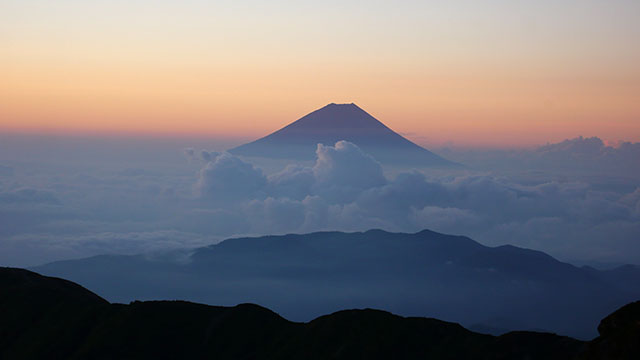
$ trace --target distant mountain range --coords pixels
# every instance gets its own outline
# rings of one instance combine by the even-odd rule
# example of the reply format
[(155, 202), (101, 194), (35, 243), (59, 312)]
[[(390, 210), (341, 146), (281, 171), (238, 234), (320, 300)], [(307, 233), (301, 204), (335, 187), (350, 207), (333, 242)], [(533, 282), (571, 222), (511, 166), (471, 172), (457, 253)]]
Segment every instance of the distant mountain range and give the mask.
[(378, 230), (357, 233), (321, 232), (308, 234), (229, 239), (213, 246), (197, 249), (189, 256), (98, 256), (84, 259), (57, 262), (34, 268), (38, 273), (70, 279), (113, 301), (128, 302), (133, 300), (176, 299), (223, 305), (251, 302), (266, 306), (295, 321), (307, 321), (318, 316), (347, 308), (378, 308), (406, 316), (427, 316), (460, 323), (473, 329), (498, 333), (509, 330), (544, 330), (585, 339), (595, 336), (595, 329), (600, 319), (623, 304), (640, 298), (640, 268), (628, 265), (608, 272), (586, 267), (580, 268), (559, 261), (541, 252), (509, 246), (486, 247), (466, 237), (446, 235), (425, 230), (416, 234), (391, 233)]
[(210, 306), (180, 301), (133, 302), (128, 305), (110, 303), (82, 287), (66, 280), (47, 277), (22, 269), (0, 268), (0, 358), (5, 359), (246, 359), (535, 359), (636, 359), (640, 354), (640, 302), (629, 304), (604, 319), (599, 326), (600, 336), (588, 343), (548, 333), (514, 332), (497, 337), (470, 332), (457, 324), (427, 318), (405, 318), (376, 310), (347, 310), (320, 317), (308, 323), (294, 323), (263, 307), (247, 304), (230, 307)]
[(245, 156), (286, 159), (309, 160), (315, 159), (315, 151), (318, 143), (331, 146), (342, 139), (353, 143), (382, 163), (422, 166), (454, 166), (458, 165), (435, 154), (414, 143), (395, 132), (354, 104), (336, 104), (332, 103), (305, 116), (277, 131), (257, 140), (229, 150), (232, 154)]

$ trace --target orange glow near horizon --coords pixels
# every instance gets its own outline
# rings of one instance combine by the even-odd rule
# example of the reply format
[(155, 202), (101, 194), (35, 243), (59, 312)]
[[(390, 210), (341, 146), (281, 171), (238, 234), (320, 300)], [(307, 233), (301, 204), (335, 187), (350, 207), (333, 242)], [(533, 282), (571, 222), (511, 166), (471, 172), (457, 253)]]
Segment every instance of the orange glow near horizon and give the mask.
[[(273, 13), (274, 19), (251, 12), (236, 23), (201, 18), (199, 12), (215, 9), (187, 9), (172, 17), (171, 8), (159, 8), (147, 18), (136, 18), (122, 12), (128, 5), (102, 3), (99, 9), (65, 0), (64, 5), (85, 13), (94, 13), (124, 24), (122, 29), (106, 21), (95, 24), (57, 9), (27, 9), (15, 1), (0, 26), (0, 132), (18, 132), (82, 134), (131, 134), (157, 136), (261, 137), (331, 102), (353, 102), (393, 129), (422, 145), (488, 146), (493, 147), (528, 146), (580, 136), (598, 136), (609, 141), (640, 141), (640, 51), (636, 46), (639, 32), (623, 18), (608, 31), (576, 37), (583, 24), (564, 24), (554, 18), (545, 19), (566, 33), (556, 34), (494, 28), (488, 20), (497, 14), (483, 14), (476, 29), (464, 29), (466, 17), (451, 25), (434, 22), (427, 26), (406, 12), (407, 24), (399, 21), (397, 33), (379, 30), (376, 17), (358, 19), (371, 35), (339, 18), (326, 33), (305, 27), (301, 19), (288, 24)], [(130, 6), (150, 5), (142, 0)], [(311, 26), (322, 20), (310, 17)], [(263, 29), (268, 29), (274, 34), (269, 38)], [(584, 21), (593, 15), (585, 10)]]

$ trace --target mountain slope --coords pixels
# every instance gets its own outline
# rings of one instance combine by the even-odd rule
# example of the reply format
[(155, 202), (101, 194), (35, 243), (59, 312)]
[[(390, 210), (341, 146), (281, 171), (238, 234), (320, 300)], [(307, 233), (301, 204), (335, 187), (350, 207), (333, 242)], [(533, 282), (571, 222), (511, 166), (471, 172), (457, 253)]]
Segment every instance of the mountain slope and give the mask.
[(127, 302), (137, 299), (146, 300), (171, 298), (214, 304), (230, 305), (246, 302), (262, 304), (293, 320), (304, 321), (346, 308), (380, 308), (405, 316), (431, 316), (479, 328), (500, 328), (508, 330), (545, 330), (586, 339), (596, 336), (595, 329), (600, 319), (623, 304), (637, 299), (640, 281), (632, 281), (624, 288), (596, 270), (579, 268), (559, 261), (541, 252), (509, 246), (486, 247), (466, 237), (441, 234), (425, 230), (414, 234), (392, 233), (379, 230), (358, 233), (324, 232), (307, 234), (228, 239), (218, 244), (195, 250), (187, 262), (170, 260), (170, 256), (157, 259), (140, 256), (104, 256), (53, 263), (34, 269), (40, 273), (72, 279), (113, 301)]
[[(61, 354), (70, 352), (85, 339), (87, 329), (91, 327), (93, 314), (101, 312), (108, 306), (108, 302), (78, 285), (65, 280), (45, 277), (20, 269), (0, 268), (0, 359), (37, 358), (46, 358), (48, 354)], [(20, 349), (20, 353), (13, 353), (14, 349)], [(59, 324), (65, 324), (64, 328)]]
[(592, 360), (599, 359), (608, 359), (631, 360), (640, 358), (640, 301), (628, 304), (617, 310), (603, 319), (598, 327), (599, 336), (595, 339), (589, 342), (587, 350), (580, 358)]
[[(85, 289), (54, 278), (49, 278), (21, 269), (0, 268), (0, 320), (0, 334), (12, 334), (12, 338), (0, 337), (0, 358), (38, 359), (43, 358), (87, 359), (133, 358), (138, 359), (212, 358), (221, 359), (358, 359), (569, 359), (584, 348), (583, 342), (551, 334), (519, 332), (496, 337), (474, 333), (457, 324), (424, 318), (404, 318), (379, 310), (347, 310), (320, 317), (306, 324), (290, 322), (269, 310), (256, 305), (246, 304), (230, 307), (217, 307), (178, 301), (134, 302), (128, 305), (110, 304)], [(37, 302), (22, 302), (26, 298), (34, 298)], [(58, 306), (68, 300), (73, 306)], [(46, 296), (56, 293), (54, 300)], [(66, 346), (58, 346), (61, 340)]]
[(277, 131), (253, 142), (245, 144), (229, 150), (230, 153), (238, 155), (273, 158), (283, 158), (303, 160), (311, 160), (315, 158), (315, 152), (317, 144), (332, 145), (341, 140), (346, 140), (355, 144), (382, 163), (407, 164), (425, 166), (451, 166), (455, 164), (419, 146), (395, 132), (354, 104), (336, 104), (332, 103), (307, 115)]

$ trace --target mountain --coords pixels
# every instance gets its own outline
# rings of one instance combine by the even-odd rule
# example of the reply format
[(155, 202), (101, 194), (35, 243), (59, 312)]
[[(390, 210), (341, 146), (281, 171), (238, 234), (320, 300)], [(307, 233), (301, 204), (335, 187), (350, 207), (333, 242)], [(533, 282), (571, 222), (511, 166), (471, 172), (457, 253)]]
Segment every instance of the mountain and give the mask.
[(317, 144), (332, 145), (341, 140), (345, 140), (355, 144), (382, 163), (424, 166), (454, 166), (455, 164), (419, 146), (395, 132), (353, 103), (349, 104), (336, 104), (332, 103), (305, 116), (277, 131), (257, 140), (229, 150), (232, 154), (245, 156), (305, 160), (314, 160)]
[(602, 359), (608, 359), (631, 360), (640, 358), (640, 301), (628, 304), (617, 310), (602, 320), (598, 328), (599, 336), (588, 344), (587, 350), (582, 354), (581, 359), (587, 359), (591, 360)]
[(511, 333), (497, 337), (472, 332), (456, 324), (428, 318), (404, 318), (379, 310), (346, 310), (323, 316), (306, 323), (293, 323), (260, 306), (245, 304), (229, 307), (212, 306), (180, 301), (133, 302), (128, 305), (110, 304), (84, 288), (64, 280), (47, 277), (22, 269), (0, 268), (0, 358), (5, 359), (130, 359), (202, 359), (206, 358), (229, 359), (435, 359), (569, 359), (586, 347), (581, 341), (551, 334), (526, 332)]
[[(260, 303), (295, 321), (307, 321), (321, 315), (347, 308), (379, 308), (404, 316), (427, 316), (455, 322), (474, 329), (535, 330), (543, 330), (585, 339), (594, 338), (599, 320), (617, 308), (640, 297), (640, 270), (628, 267), (623, 271), (603, 272), (590, 268), (580, 268), (557, 260), (541, 252), (509, 246), (486, 247), (466, 237), (441, 234), (427, 230), (412, 234), (371, 230), (357, 233), (321, 232), (307, 234), (228, 239), (215, 245), (197, 249), (186, 259), (181, 254), (174, 259), (169, 253), (162, 256), (102, 256), (53, 263), (34, 268), (38, 273), (70, 279), (113, 301), (128, 302), (133, 300), (178, 299), (211, 304), (230, 305), (247, 302)], [(625, 274), (623, 281), (616, 281), (616, 273)]]

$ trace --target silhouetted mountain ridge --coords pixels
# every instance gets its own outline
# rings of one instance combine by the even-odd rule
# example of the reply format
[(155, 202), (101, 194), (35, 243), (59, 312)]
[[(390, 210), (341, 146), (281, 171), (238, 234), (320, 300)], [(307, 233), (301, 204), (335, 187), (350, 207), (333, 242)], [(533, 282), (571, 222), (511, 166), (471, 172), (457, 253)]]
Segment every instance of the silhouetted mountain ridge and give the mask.
[(633, 360), (640, 358), (640, 300), (626, 305), (609, 315), (601, 321), (598, 327), (599, 336), (588, 343), (587, 350), (581, 354), (580, 359), (590, 360), (603, 359)]
[(497, 337), (475, 333), (457, 324), (430, 318), (414, 317), (404, 318), (379, 309), (345, 310), (321, 316), (307, 323), (290, 322), (269, 309), (253, 304), (242, 304), (231, 307), (211, 306), (182, 301), (135, 301), (129, 304), (111, 304), (81, 286), (62, 279), (47, 277), (23, 269), (0, 268), (0, 359), (114, 359), (174, 359), (178, 358), (199, 359), (355, 359), (518, 359), (527, 360), (546, 359), (638, 359), (640, 350), (640, 301), (628, 304), (603, 319), (598, 328), (600, 336), (586, 343), (570, 338), (548, 333), (515, 331)]
[[(260, 359), (349, 359), (356, 358), (379, 359), (421, 359), (566, 359), (578, 353), (584, 346), (580, 341), (551, 334), (517, 333), (496, 337), (474, 333), (456, 324), (428, 318), (404, 318), (379, 310), (345, 310), (320, 317), (308, 323), (294, 323), (265, 308), (250, 304), (243, 304), (232, 307), (209, 306), (181, 301), (167, 301), (133, 302), (128, 305), (110, 304), (84, 288), (60, 279), (45, 277), (22, 269), (0, 268), (0, 358), (32, 359), (49, 358), (83, 359), (135, 358), (140, 359), (198, 358), (235, 359), (245, 358)], [(25, 297), (33, 300), (24, 303)]]

